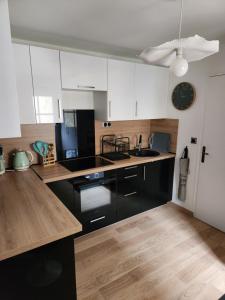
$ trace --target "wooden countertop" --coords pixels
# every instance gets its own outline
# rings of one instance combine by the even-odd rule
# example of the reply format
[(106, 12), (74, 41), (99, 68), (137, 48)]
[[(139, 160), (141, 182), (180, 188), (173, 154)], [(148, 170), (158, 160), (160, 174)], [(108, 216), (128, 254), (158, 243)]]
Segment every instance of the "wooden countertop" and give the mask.
[(0, 261), (22, 253), (46, 244), (71, 235), (81, 231), (82, 227), (78, 221), (52, 192), (38, 177), (31, 169), (23, 172), (8, 172), (0, 177)]
[(80, 171), (72, 172), (67, 169), (58, 163), (57, 162), (54, 166), (44, 167), (40, 165), (33, 165), (32, 168), (42, 180), (46, 183), (52, 182), (60, 180), (72, 178), (82, 176), (93, 173), (98, 172), (106, 171), (116, 169), (130, 166), (140, 164), (152, 162), (164, 159), (172, 158), (175, 157), (175, 154), (165, 153), (167, 154), (160, 154), (160, 156), (154, 157), (132, 157), (128, 159), (118, 161), (114, 161), (112, 165), (110, 165), (102, 167), (87, 169)]

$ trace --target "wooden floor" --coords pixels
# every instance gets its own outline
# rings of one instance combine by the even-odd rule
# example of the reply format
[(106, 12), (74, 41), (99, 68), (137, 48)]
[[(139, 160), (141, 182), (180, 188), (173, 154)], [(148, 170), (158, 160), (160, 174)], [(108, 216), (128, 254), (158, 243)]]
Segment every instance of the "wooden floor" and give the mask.
[(117, 223), (75, 240), (76, 256), (77, 287), (78, 299), (94, 300), (113, 299), (119, 300), (148, 299), (210, 300), (219, 299), (225, 292), (225, 234), (201, 222), (171, 205), (165, 205), (160, 207)]

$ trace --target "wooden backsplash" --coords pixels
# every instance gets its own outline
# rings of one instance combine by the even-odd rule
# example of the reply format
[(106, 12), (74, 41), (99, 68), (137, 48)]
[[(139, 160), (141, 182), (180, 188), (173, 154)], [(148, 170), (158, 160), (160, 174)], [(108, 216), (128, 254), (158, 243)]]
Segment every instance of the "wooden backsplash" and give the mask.
[[(170, 133), (172, 142), (170, 151), (174, 153), (176, 152), (177, 139), (178, 127), (178, 120), (174, 119), (161, 119), (159, 120), (148, 120), (126, 121), (117, 121), (111, 122), (112, 124), (111, 128), (106, 128), (102, 127), (102, 122), (95, 120), (95, 125), (96, 154), (100, 154), (100, 141), (102, 136), (108, 134), (115, 134), (119, 137), (123, 137), (127, 136), (130, 138), (131, 150), (136, 144), (137, 135), (142, 134), (143, 139), (142, 141), (143, 147), (147, 147), (148, 143), (148, 138), (152, 132), (163, 132)], [(12, 154), (16, 149), (20, 149), (32, 151), (34, 158), (34, 163), (38, 163), (38, 158), (37, 154), (33, 151), (32, 147), (32, 143), (37, 140), (42, 140), (49, 143), (55, 143), (55, 137), (54, 124), (40, 124), (36, 125), (21, 125), (21, 131), (22, 137), (20, 138), (0, 139), (0, 144), (3, 145), (4, 153), (5, 154), (6, 166), (12, 166)]]
[(147, 147), (148, 143), (148, 139), (150, 134), (150, 120), (138, 120), (136, 121), (117, 121), (111, 122), (112, 126), (107, 128), (102, 127), (102, 122), (98, 121), (95, 121), (95, 134), (96, 150), (96, 154), (100, 154), (101, 140), (102, 135), (114, 134), (118, 137), (129, 137), (130, 139), (130, 145), (132, 150), (136, 144), (137, 135), (142, 134), (142, 141), (143, 147)]
[(54, 124), (41, 124), (35, 125), (31, 124), (33, 125), (21, 125), (21, 133), (22, 137), (20, 138), (16, 138), (0, 139), (0, 144), (3, 145), (4, 155), (6, 163), (6, 166), (12, 167), (12, 153), (16, 151), (18, 149), (27, 150), (31, 151), (34, 157), (34, 159), (33, 163), (38, 163), (38, 155), (34, 152), (32, 147), (32, 143), (37, 140), (42, 140), (49, 143), (54, 143), (55, 145), (55, 128)]

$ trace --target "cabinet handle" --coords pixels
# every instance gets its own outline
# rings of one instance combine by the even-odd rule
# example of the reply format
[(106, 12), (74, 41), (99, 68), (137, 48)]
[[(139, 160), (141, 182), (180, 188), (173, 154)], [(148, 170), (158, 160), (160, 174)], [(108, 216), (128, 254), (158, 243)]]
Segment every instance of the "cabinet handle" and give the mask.
[(136, 166), (132, 166), (130, 167), (126, 167), (125, 170), (128, 170), (133, 169), (138, 167)]
[(125, 194), (124, 197), (129, 197), (129, 196), (137, 194), (137, 192), (130, 192), (132, 193)]
[(135, 109), (135, 117), (139, 116), (138, 115), (138, 102), (136, 100)]
[(106, 218), (106, 216), (102, 216), (102, 217), (97, 218), (90, 221), (90, 223), (94, 223), (101, 220)]
[(61, 119), (61, 112), (60, 103), (60, 99), (57, 100), (58, 106), (58, 117), (60, 121)]
[(146, 166), (144, 166), (144, 171), (143, 176), (144, 182), (146, 179)]
[(95, 89), (95, 86), (81, 85), (77, 85), (77, 88), (84, 88), (91, 89)]
[(137, 177), (137, 174), (135, 174), (133, 175), (125, 176), (124, 179), (129, 179), (130, 178)]
[(111, 101), (109, 101), (109, 118), (111, 118)]

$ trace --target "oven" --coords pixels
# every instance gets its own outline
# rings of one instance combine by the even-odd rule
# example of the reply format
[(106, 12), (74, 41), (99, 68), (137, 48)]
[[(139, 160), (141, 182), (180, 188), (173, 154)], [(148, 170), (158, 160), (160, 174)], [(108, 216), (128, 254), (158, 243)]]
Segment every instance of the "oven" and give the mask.
[(116, 207), (117, 185), (116, 175), (114, 171), (109, 171), (107, 172), (100, 172), (87, 175), (75, 178), (69, 182), (73, 185), (73, 196), (75, 216), (76, 216), (83, 226), (83, 230), (86, 232), (105, 226), (114, 222), (116, 215)]

